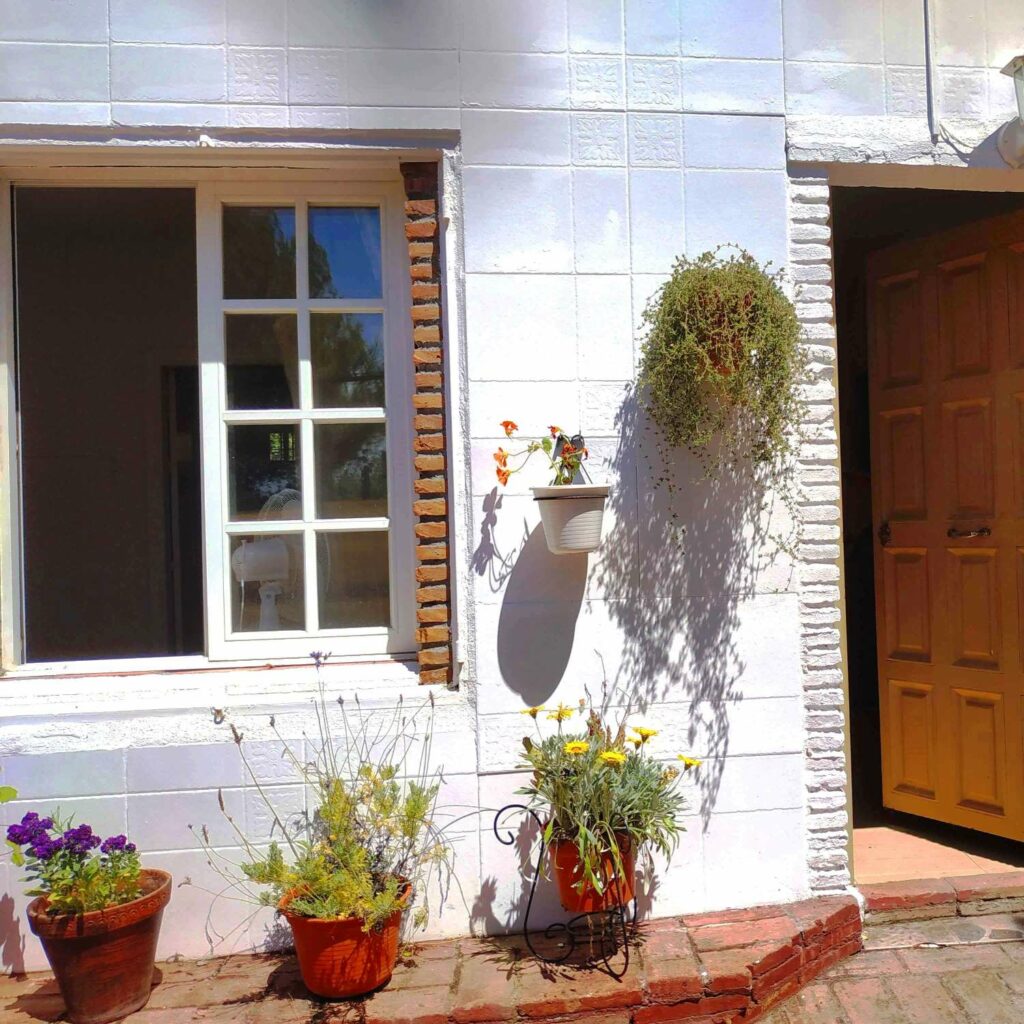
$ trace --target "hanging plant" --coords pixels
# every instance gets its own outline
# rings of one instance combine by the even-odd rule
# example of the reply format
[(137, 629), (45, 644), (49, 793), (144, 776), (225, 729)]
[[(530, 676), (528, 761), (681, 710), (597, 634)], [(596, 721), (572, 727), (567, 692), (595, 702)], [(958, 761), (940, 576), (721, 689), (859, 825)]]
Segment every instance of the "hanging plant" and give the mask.
[(747, 462), (776, 482), (784, 472), (792, 455), (802, 408), (796, 389), (803, 367), (796, 312), (780, 286), (780, 272), (772, 272), (742, 248), (726, 258), (720, 248), (695, 258), (678, 257), (670, 277), (651, 300), (642, 317), (648, 329), (642, 349), (638, 382), (646, 400), (648, 413), (660, 431), (666, 464), (672, 448), (685, 446), (701, 460), (708, 475)]

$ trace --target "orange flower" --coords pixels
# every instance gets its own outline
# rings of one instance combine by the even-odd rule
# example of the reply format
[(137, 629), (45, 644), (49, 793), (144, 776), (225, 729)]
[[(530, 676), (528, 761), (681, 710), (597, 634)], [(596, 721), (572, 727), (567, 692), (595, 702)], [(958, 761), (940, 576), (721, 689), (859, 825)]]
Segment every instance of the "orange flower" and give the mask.
[(509, 470), (499, 467), (496, 471), (496, 473), (498, 480), (501, 485), (506, 485), (511, 474)]
[(574, 454), (577, 452), (577, 448), (567, 441), (563, 446), (560, 457), (565, 458)]
[(518, 426), (514, 421), (508, 420), (503, 420), (500, 424), (504, 430), (507, 437), (511, 437), (514, 431), (518, 430)]
[(507, 468), (508, 453), (503, 448), (499, 447), (493, 456), (495, 460), (502, 469)]
[(550, 432), (552, 438), (557, 438), (558, 435), (562, 433), (562, 428), (553, 425), (548, 428)]

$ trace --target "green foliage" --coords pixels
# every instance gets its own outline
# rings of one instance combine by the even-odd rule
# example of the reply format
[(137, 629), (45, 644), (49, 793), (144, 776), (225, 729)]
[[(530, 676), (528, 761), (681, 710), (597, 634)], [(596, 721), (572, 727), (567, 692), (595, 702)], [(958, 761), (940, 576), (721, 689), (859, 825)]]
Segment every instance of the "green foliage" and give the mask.
[(8, 803), (16, 799), (18, 794), (16, 789), (13, 787), (4, 785), (0, 787), (0, 804)]
[[(578, 714), (587, 715), (585, 731), (563, 732), (562, 722), (572, 717), (571, 709), (560, 707), (546, 717), (558, 721), (557, 733), (544, 737), (538, 728), (538, 740), (523, 738), (526, 766), (534, 771), (530, 784), (519, 791), (547, 818), (544, 841), (569, 840), (577, 845), (583, 872), (578, 888), (590, 883), (601, 893), (607, 880), (602, 875), (602, 856), (610, 854), (617, 870), (622, 869), (618, 837), (627, 836), (634, 850), (655, 849), (670, 858), (683, 830), (679, 822), (685, 804), (678, 785), (680, 769), (660, 763), (649, 755), (649, 742), (656, 732), (640, 728), (629, 737), (625, 724), (608, 726), (597, 711), (581, 704)], [(679, 755), (685, 770), (699, 766), (699, 762)], [(528, 712), (536, 720), (542, 709), (536, 708)]]
[(642, 350), (638, 383), (646, 397), (648, 412), (660, 431), (666, 457), (669, 448), (685, 446), (701, 460), (708, 475), (747, 460), (772, 475), (783, 472), (792, 452), (801, 410), (796, 388), (803, 368), (796, 311), (780, 287), (780, 273), (771, 273), (744, 250), (725, 258), (718, 249), (693, 259), (679, 257), (669, 278), (649, 303), (643, 317), (648, 329)]
[[(260, 904), (277, 907), (285, 900), (290, 913), (320, 919), (359, 918), (368, 932), (408, 905), (410, 886), (421, 901), (414, 918), (417, 924), (425, 922), (428, 911), (425, 894), (430, 873), (445, 868), (451, 849), (433, 820), (443, 775), (429, 767), (433, 698), (408, 717), (401, 706), (380, 716), (362, 716), (357, 702), (354, 715), (339, 698), (341, 736), (332, 735), (323, 681), (318, 673), (319, 693), (316, 705), (320, 736), (313, 760), (305, 761), (280, 736), (272, 719), (271, 726), (283, 745), (283, 754), (313, 797), (317, 809), (291, 822), (275, 808), (272, 792), (262, 787), (245, 753), (242, 734), (234, 733), (248, 776), (268, 808), (276, 838), (266, 847), (266, 837), (250, 837), (235, 828), (247, 859), (239, 866), (224, 864), (222, 870), (237, 891), (240, 881), (258, 886)], [(199, 838), (216, 866), (222, 866), (203, 829)]]

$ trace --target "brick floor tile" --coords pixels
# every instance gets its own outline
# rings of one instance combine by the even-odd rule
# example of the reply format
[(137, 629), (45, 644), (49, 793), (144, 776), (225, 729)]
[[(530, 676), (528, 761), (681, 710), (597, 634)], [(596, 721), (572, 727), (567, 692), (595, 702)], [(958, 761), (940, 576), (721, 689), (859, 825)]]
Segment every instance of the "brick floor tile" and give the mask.
[(762, 905), (760, 906), (704, 913), (683, 915), (680, 919), (681, 923), (689, 930), (707, 925), (731, 923), (747, 922), (777, 917), (783, 912), (783, 907), (779, 905)]
[(1007, 968), (1001, 968), (996, 971), (1003, 982), (1010, 990), (1019, 995), (1024, 995), (1024, 967), (1020, 966), (1015, 966)]
[(908, 1024), (963, 1024), (964, 1018), (962, 1012), (951, 999), (948, 990), (944, 987), (940, 975), (904, 975), (890, 979), (889, 984)]
[(850, 977), (883, 976), (906, 973), (906, 967), (893, 950), (866, 950), (848, 958), (836, 965), (833, 969), (831, 977)]
[(450, 988), (454, 980), (456, 964), (454, 945), (450, 950), (450, 955), (444, 958), (422, 957), (396, 964), (391, 980), (388, 985), (389, 989), (397, 990), (427, 988)]
[(755, 921), (704, 926), (696, 929), (691, 934), (695, 948), (700, 952), (752, 945), (756, 943), (779, 940), (792, 942), (796, 938), (797, 926), (786, 916), (776, 916)]
[(752, 977), (750, 964), (776, 948), (771, 944), (763, 946), (742, 947), (728, 950), (712, 951), (702, 954), (701, 961), (705, 969), (706, 988), (708, 992), (727, 992), (750, 991)]
[(793, 996), (782, 1008), (792, 1021), (801, 1024), (845, 1024), (840, 1004), (828, 986), (820, 982), (814, 982)]
[(641, 970), (637, 958), (633, 956), (628, 974), (621, 981), (600, 970), (581, 970), (553, 967), (534, 960), (521, 961), (515, 975), (518, 992), (519, 1012), (521, 1016), (535, 1018), (581, 1013), (585, 1011), (635, 1006), (643, 1002), (644, 994)]
[(509, 1020), (515, 1016), (516, 994), (513, 978), (513, 966), (486, 950), (476, 950), (462, 955), (453, 1006), (452, 1017), (459, 1024), (468, 1024)]
[(447, 1024), (450, 1016), (452, 997), (450, 990), (445, 988), (426, 988), (393, 990), (387, 987), (366, 1000), (363, 1008), (365, 1024)]
[(897, 1024), (902, 1022), (901, 1012), (894, 1004), (892, 996), (881, 977), (838, 981), (833, 984), (833, 990), (851, 1024)]
[[(679, 959), (660, 959), (645, 958), (645, 969), (647, 990), (651, 998), (660, 1002), (673, 1002), (702, 995), (705, 989), (705, 983), (701, 975), (698, 962), (695, 958)], [(709, 991), (724, 991), (724, 989), (711, 986)]]
[(1003, 982), (996, 971), (973, 969), (969, 971), (947, 974), (942, 977), (942, 982), (971, 1015), (986, 1024), (1019, 1024), (1024, 1017), (1024, 1001), (1015, 995)]
[(689, 1024), (706, 1021), (728, 1020), (749, 1004), (745, 995), (715, 995), (671, 1005), (645, 1006), (635, 1009), (633, 1017), (635, 1024), (672, 1024), (679, 1021), (685, 1021)]
[(912, 949), (898, 950), (897, 954), (911, 973), (920, 974), (937, 973), (961, 970), (968, 968), (992, 968), (996, 969), (1007, 966), (1009, 959), (1002, 944), (983, 944), (985, 945), (955, 946), (937, 949)]

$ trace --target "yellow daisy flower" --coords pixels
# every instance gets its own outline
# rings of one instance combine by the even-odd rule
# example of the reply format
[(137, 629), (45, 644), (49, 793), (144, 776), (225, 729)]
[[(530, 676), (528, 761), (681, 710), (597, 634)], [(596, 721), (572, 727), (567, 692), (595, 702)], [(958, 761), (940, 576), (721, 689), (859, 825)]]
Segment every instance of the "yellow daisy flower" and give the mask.
[(627, 739), (634, 747), (635, 749), (639, 749), (642, 745), (644, 741), (639, 738), (631, 737)]
[(548, 714), (547, 718), (554, 721), (561, 722), (570, 718), (574, 712), (572, 708), (566, 706), (560, 702), (557, 708)]
[(535, 706), (522, 710), (520, 713), (524, 715), (529, 715), (532, 719), (536, 719), (539, 713), (543, 712), (546, 709), (542, 706)]
[(626, 756), (623, 752), (616, 750), (605, 750), (598, 755), (598, 759), (603, 763), (615, 766), (620, 766), (626, 761)]
[(565, 753), (573, 756), (585, 754), (589, 749), (589, 743), (581, 740), (570, 741), (565, 743), (563, 749)]
[(636, 736), (640, 738), (641, 743), (645, 743), (650, 739), (658, 734), (658, 730), (642, 726), (632, 728)]
[(702, 760), (685, 755), (681, 754), (677, 755), (678, 760), (683, 763), (685, 771), (701, 766)]

